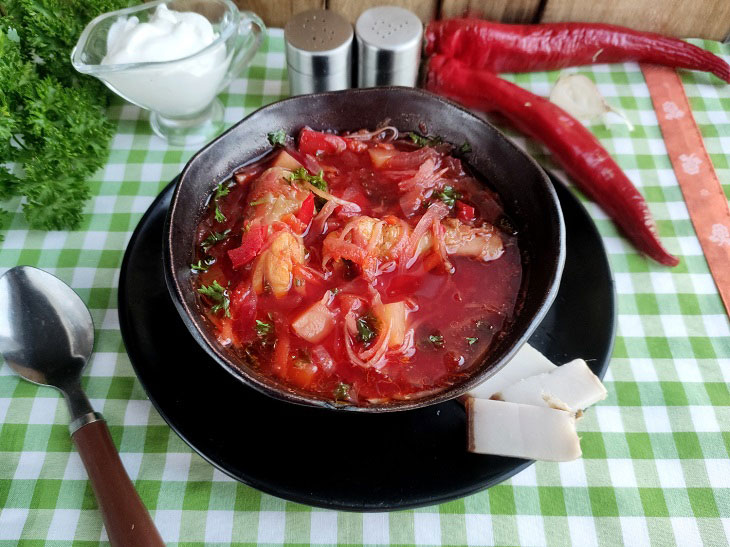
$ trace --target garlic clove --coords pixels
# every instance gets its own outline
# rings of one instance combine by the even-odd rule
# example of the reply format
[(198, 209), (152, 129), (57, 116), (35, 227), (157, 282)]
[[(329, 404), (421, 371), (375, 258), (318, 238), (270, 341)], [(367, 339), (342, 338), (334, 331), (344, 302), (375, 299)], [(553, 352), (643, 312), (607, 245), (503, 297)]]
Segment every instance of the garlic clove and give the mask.
[(601, 94), (594, 82), (584, 74), (563, 74), (555, 84), (550, 95), (550, 101), (559, 106), (576, 118), (582, 121), (594, 121), (600, 119), (606, 122), (605, 114), (612, 112), (620, 116), (627, 126), (629, 131), (633, 131), (633, 126), (624, 113), (610, 105)]

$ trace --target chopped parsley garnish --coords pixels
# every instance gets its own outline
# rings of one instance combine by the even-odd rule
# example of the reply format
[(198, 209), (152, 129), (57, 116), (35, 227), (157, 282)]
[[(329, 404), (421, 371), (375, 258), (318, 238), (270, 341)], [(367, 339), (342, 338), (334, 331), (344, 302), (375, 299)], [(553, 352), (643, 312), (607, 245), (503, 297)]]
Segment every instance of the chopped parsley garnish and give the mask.
[(215, 279), (210, 286), (201, 285), (197, 292), (217, 303), (210, 308), (213, 313), (217, 313), (223, 309), (225, 317), (231, 317), (229, 308), (230, 302), (226, 289), (217, 282)]
[(227, 219), (220, 209), (219, 205), (216, 204), (215, 213), (215, 220), (220, 223), (225, 222)]
[(279, 129), (276, 131), (268, 133), (267, 138), (271, 146), (285, 146), (287, 134), (283, 129)]
[(457, 150), (457, 154), (462, 155), (469, 153), (472, 151), (472, 147), (468, 141), (465, 141)]
[(439, 199), (449, 207), (453, 207), (456, 200), (461, 198), (463, 196), (458, 192), (456, 192), (452, 186), (447, 185), (439, 192), (435, 192), (434, 196)]
[(206, 258), (208, 259), (198, 261), (197, 264), (191, 264), (190, 266), (191, 270), (198, 272), (204, 272), (208, 270), (215, 260), (211, 258)]
[(205, 252), (212, 246), (221, 241), (225, 240), (229, 235), (231, 230), (229, 228), (223, 232), (214, 232), (209, 235), (206, 239), (201, 242), (201, 246)]
[(216, 188), (215, 197), (216, 200), (225, 196), (229, 194), (230, 190), (230, 189), (224, 182), (220, 182)]
[(473, 345), (474, 344), (478, 341), (478, 337), (467, 337), (466, 340), (469, 346)]
[(440, 349), (444, 347), (444, 339), (442, 335), (438, 334), (433, 334), (435, 335), (430, 335), (428, 338), (429, 342), (435, 347)]
[(439, 136), (422, 136), (411, 131), (408, 135), (412, 142), (420, 147), (431, 147), (443, 143), (443, 139)]
[(367, 314), (362, 316), (356, 320), (356, 324), (358, 332), (358, 336), (359, 340), (366, 344), (370, 343), (375, 338), (377, 334), (376, 320), (371, 314)]
[(334, 397), (336, 401), (343, 401), (349, 399), (349, 394), (351, 387), (350, 385), (342, 382), (340, 382), (336, 387), (333, 392)]
[(249, 205), (251, 207), (266, 203), (270, 202), (268, 201), (270, 200), (263, 198), (265, 199), (261, 199), (254, 201), (250, 202)]
[(323, 177), (324, 173), (321, 169), (317, 175), (312, 175), (303, 167), (301, 167), (291, 172), (292, 173), (288, 180), (291, 182), (298, 180), (302, 180), (308, 182), (317, 188), (323, 191), (328, 191), (328, 187), (326, 182)]
[(225, 222), (227, 217), (221, 211), (219, 203), (219, 199), (229, 194), (230, 189), (224, 182), (220, 182), (217, 187), (214, 195), (215, 209), (215, 220), (220, 223)]
[(257, 319), (255, 322), (255, 329), (259, 337), (263, 338), (268, 336), (272, 332), (273, 328), (273, 324), (262, 321)]

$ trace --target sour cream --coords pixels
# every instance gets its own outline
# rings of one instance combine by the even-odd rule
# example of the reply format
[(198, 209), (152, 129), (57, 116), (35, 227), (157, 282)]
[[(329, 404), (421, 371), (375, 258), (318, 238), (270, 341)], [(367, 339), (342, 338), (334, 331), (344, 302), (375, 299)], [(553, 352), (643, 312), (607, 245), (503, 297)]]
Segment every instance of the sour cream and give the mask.
[[(140, 22), (138, 17), (120, 17), (112, 24), (107, 35), (107, 53), (101, 61), (103, 65), (126, 65), (142, 63), (138, 66), (120, 67), (120, 71), (108, 73), (105, 77), (108, 85), (125, 98), (143, 107), (157, 112), (163, 116), (176, 118), (196, 115), (209, 106), (218, 92), (229, 65), (231, 57), (223, 43), (206, 50), (218, 37), (211, 23), (203, 16), (197, 13), (172, 11), (161, 3), (147, 22)], [(143, 63), (165, 63), (149, 65)]]

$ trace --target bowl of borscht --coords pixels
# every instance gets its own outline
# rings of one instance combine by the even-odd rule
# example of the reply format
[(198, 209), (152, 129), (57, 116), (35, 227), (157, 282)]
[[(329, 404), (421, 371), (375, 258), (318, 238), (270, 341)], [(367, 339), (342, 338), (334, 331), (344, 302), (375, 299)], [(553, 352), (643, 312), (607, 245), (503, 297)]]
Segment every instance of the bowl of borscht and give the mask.
[(554, 189), (541, 167), (489, 123), (436, 94), (410, 88), (384, 87), (296, 96), (258, 109), (197, 153), (183, 169), (169, 208), (164, 233), (164, 264), (169, 292), (188, 331), (214, 360), (245, 384), (281, 400), (333, 409), (376, 412), (412, 409), (458, 397), (499, 370), (527, 340), (550, 307), (558, 288), (565, 255), (564, 221)]

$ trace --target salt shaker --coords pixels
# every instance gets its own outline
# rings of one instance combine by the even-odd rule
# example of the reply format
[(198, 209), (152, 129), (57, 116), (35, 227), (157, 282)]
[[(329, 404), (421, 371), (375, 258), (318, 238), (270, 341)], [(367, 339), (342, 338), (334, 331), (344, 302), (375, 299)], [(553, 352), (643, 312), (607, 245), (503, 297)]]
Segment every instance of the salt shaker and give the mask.
[(423, 24), (413, 12), (403, 8), (394, 6), (379, 6), (367, 10), (360, 15), (355, 25), (358, 51), (358, 87), (369, 87), (387, 85), (415, 86), (417, 81), (423, 33)]
[(315, 9), (299, 13), (288, 22), (285, 28), (285, 45), (291, 95), (296, 95), (324, 91), (339, 90), (349, 88), (351, 83), (351, 75), (353, 32), (352, 25), (340, 15), (329, 10)]

